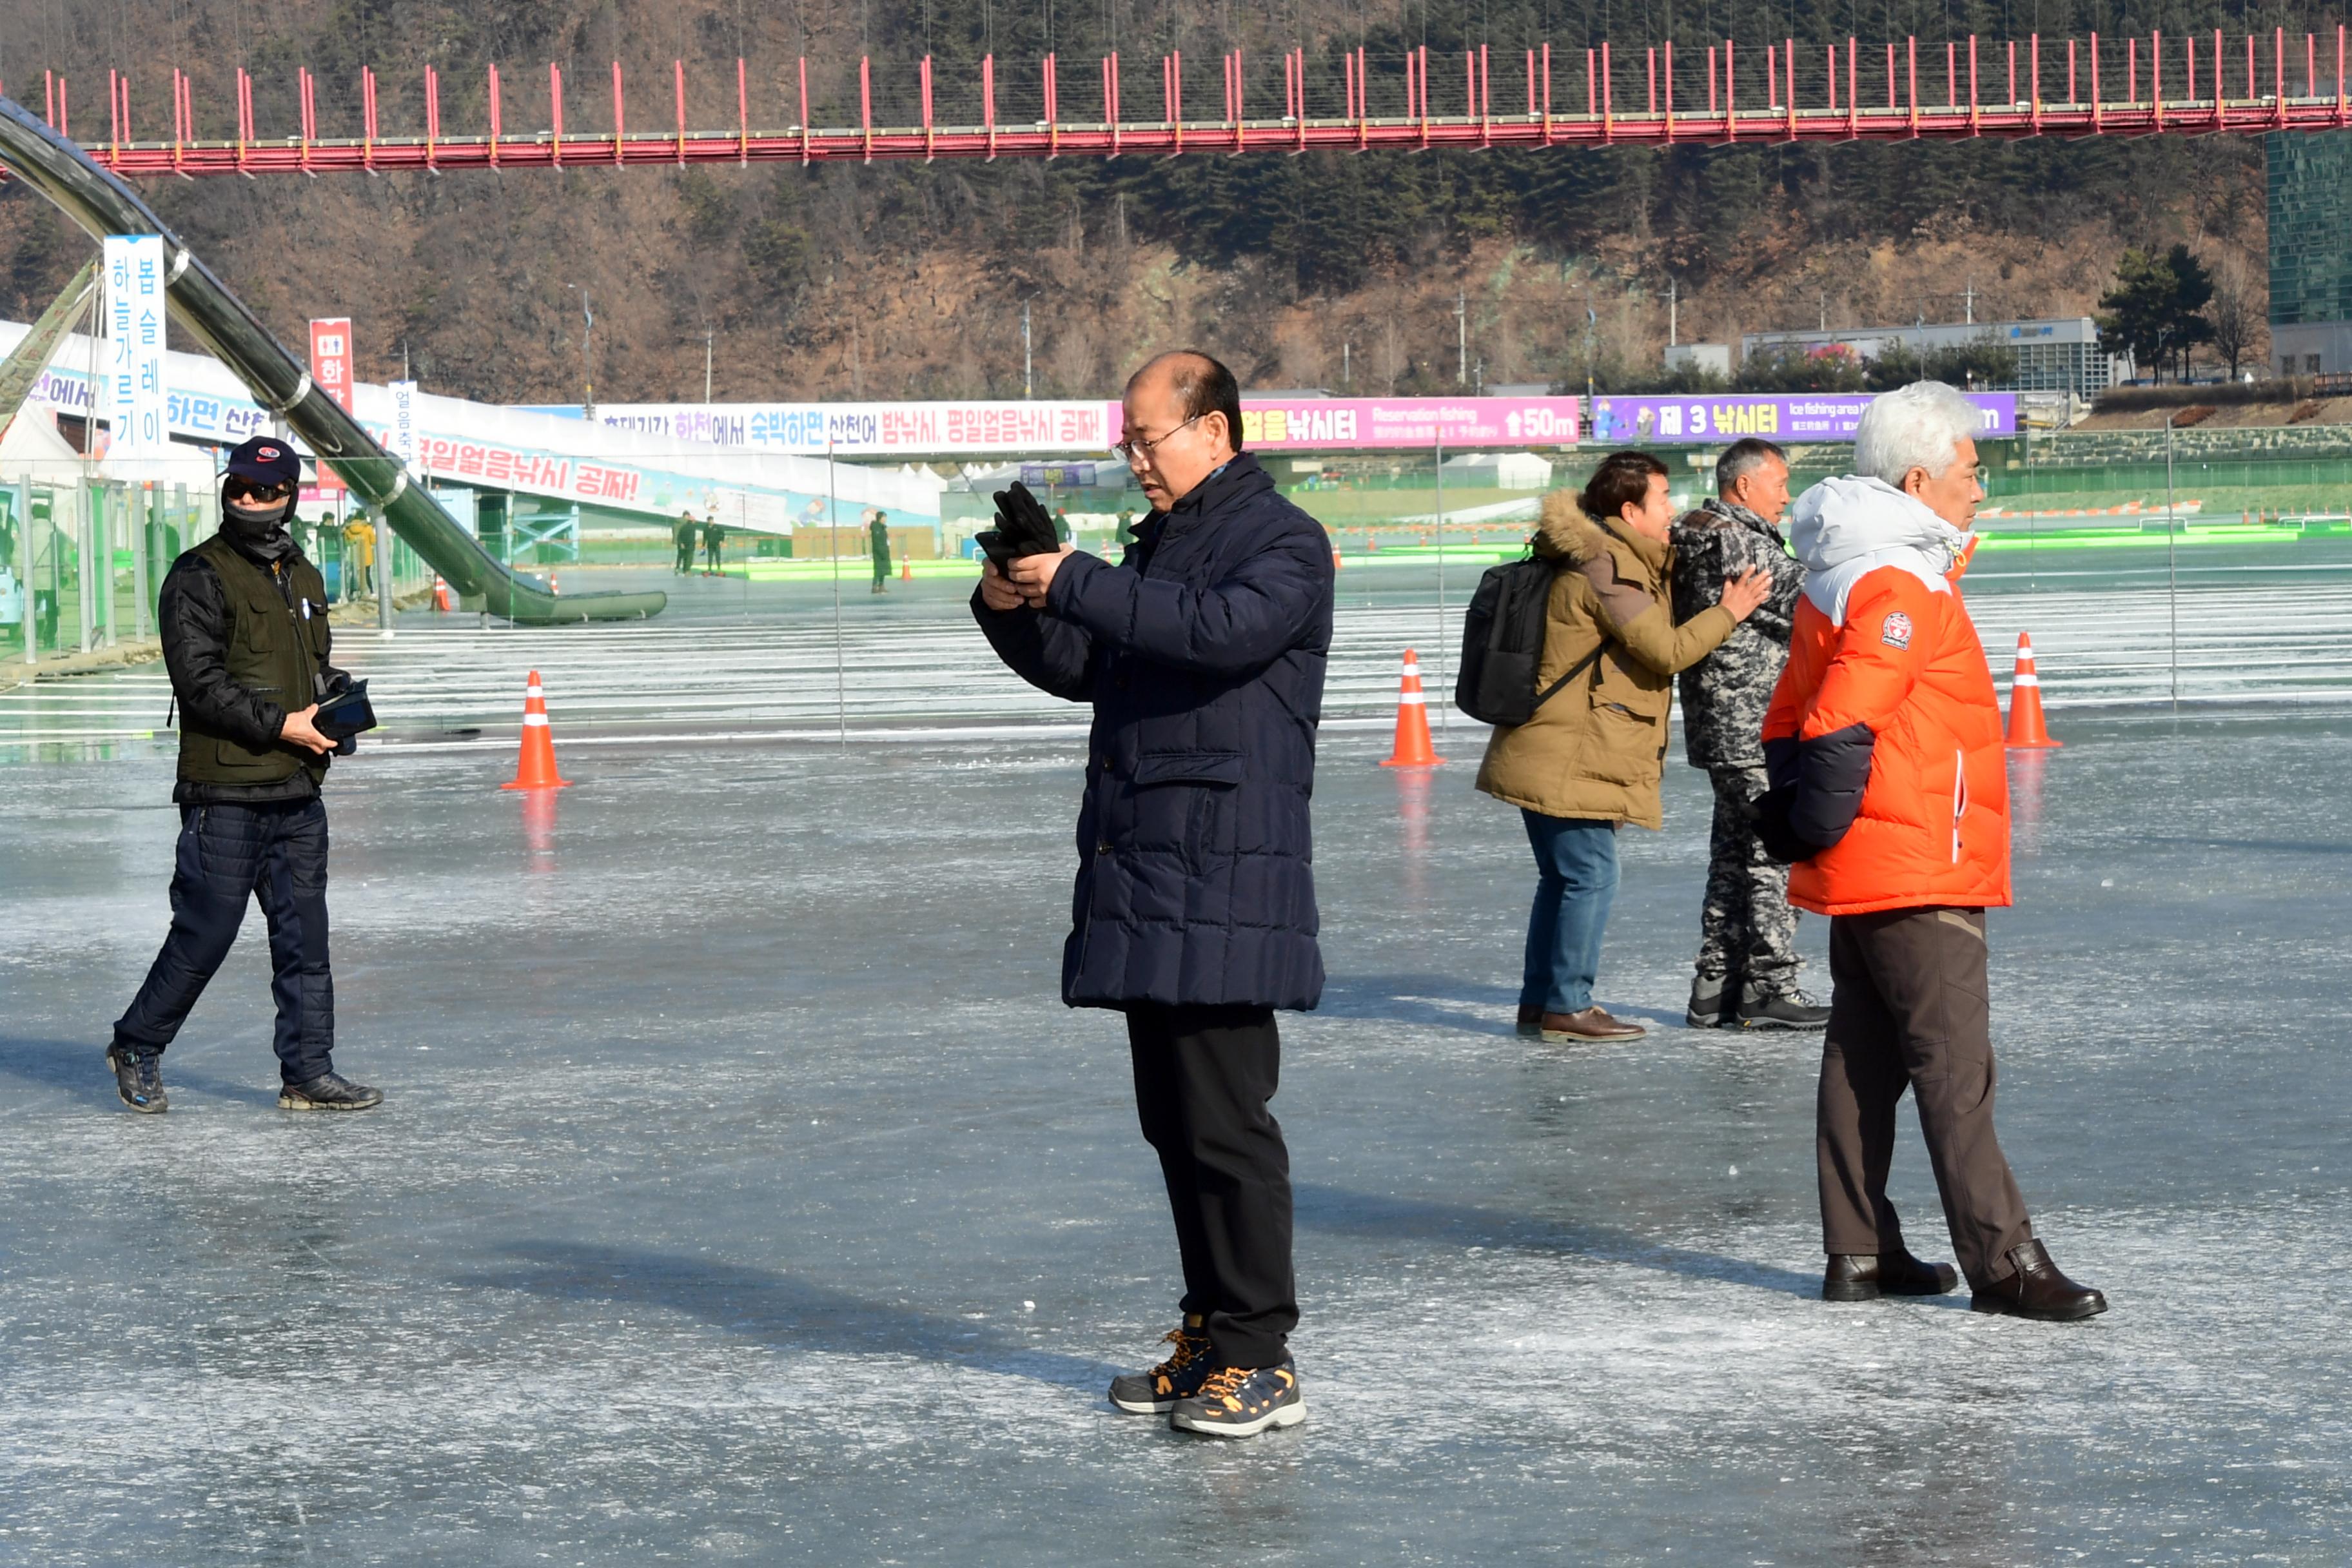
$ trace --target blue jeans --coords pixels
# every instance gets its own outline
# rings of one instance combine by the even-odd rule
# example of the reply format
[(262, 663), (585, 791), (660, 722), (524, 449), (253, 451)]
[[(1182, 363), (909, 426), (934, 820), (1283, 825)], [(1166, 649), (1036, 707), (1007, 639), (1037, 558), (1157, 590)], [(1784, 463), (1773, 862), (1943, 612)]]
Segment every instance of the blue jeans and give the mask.
[(1614, 821), (1555, 817), (1522, 810), (1539, 879), (1529, 920), (1520, 1005), (1557, 1014), (1576, 1013), (1592, 1005), (1591, 991), (1608, 918), (1619, 879)]

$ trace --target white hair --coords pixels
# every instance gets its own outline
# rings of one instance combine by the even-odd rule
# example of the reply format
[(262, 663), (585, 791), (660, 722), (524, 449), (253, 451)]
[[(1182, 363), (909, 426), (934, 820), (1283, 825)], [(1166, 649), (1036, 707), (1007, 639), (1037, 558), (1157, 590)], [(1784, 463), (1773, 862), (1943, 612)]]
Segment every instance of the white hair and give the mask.
[(1931, 479), (1942, 477), (1955, 460), (1959, 441), (1975, 437), (1979, 425), (1979, 411), (1959, 391), (1941, 382), (1921, 381), (1875, 397), (1864, 413), (1856, 433), (1854, 462), (1857, 473), (1900, 488), (1906, 474), (1915, 468), (1924, 470)]

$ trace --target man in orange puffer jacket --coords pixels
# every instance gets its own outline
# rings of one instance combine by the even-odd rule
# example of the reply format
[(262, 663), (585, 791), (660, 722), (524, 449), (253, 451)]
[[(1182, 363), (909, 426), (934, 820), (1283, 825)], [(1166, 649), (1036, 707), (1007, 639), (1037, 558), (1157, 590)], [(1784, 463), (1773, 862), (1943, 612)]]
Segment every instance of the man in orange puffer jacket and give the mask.
[(1828, 1265), (1822, 1295), (1832, 1301), (1943, 1293), (1958, 1286), (1952, 1268), (1912, 1257), (1885, 1194), (1898, 1100), (1912, 1088), (1952, 1240), (1976, 1310), (2053, 1320), (2087, 1318), (2106, 1309), (2102, 1293), (2067, 1279), (2037, 1240), (1995, 1131), (1984, 911), (2011, 903), (2004, 742), (1998, 700), (1979, 637), (1957, 587), (1975, 543), (1969, 530), (1979, 500), (1975, 406), (1948, 384), (1922, 382), (1874, 400), (1856, 433), (1856, 477), (1823, 480), (1792, 508), (1792, 548), (1810, 574), (1796, 612), (1790, 652), (1762, 730), (1770, 791), (1759, 802), (1759, 834), (1775, 858), (1792, 862), (1790, 901), (1831, 919), (1832, 1005), (1817, 1104), (1817, 1161)]

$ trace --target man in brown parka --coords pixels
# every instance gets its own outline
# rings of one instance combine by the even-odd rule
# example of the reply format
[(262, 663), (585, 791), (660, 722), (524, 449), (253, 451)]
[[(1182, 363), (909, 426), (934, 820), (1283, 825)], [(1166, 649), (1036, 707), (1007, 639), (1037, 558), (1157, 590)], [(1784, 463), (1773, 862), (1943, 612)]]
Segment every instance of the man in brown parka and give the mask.
[(1555, 1040), (1620, 1040), (1643, 1035), (1643, 1026), (1616, 1019), (1592, 1002), (1591, 987), (1618, 877), (1614, 835), (1620, 823), (1661, 826), (1660, 788), (1675, 673), (1709, 654), (1765, 598), (1769, 578), (1754, 572), (1727, 582), (1719, 601), (1677, 626), (1673, 619), (1668, 469), (1646, 452), (1623, 451), (1605, 458), (1580, 496), (1548, 496), (1533, 543), (1536, 554), (1561, 564), (1551, 589), (1538, 691), (1576, 674), (1528, 723), (1493, 731), (1477, 781), (1478, 789), (1521, 808), (1539, 872), (1528, 937), (1518, 1027)]

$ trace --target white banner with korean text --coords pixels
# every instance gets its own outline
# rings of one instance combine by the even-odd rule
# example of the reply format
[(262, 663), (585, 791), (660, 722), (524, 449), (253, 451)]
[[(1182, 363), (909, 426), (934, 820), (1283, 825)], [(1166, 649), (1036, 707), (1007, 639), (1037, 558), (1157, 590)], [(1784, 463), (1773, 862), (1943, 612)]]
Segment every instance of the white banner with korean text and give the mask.
[(163, 278), (164, 256), (162, 239), (154, 236), (110, 236), (103, 242), (105, 339), (100, 382), (102, 414), (110, 425), (110, 452), (120, 458), (163, 456), (170, 439), (169, 395), (164, 370), (166, 307)]

